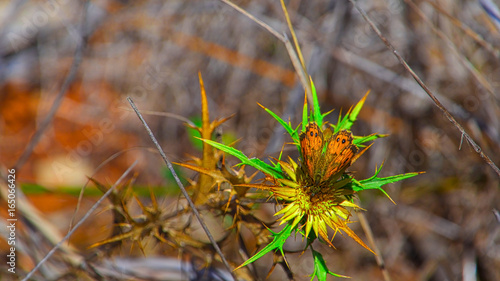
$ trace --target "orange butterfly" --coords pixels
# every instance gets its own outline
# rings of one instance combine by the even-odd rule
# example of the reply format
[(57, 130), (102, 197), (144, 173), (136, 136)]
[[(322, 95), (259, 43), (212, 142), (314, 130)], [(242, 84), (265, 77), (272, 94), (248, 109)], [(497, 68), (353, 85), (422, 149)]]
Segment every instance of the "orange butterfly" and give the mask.
[(301, 133), (300, 138), (300, 142), (302, 157), (302, 168), (304, 173), (308, 176), (310, 180), (316, 184), (328, 181), (335, 181), (345, 170), (351, 164), (351, 160), (358, 150), (357, 146), (352, 143), (353, 139), (352, 133), (344, 129), (335, 134), (328, 128), (323, 132), (316, 123), (311, 122), (307, 126), (305, 132)]

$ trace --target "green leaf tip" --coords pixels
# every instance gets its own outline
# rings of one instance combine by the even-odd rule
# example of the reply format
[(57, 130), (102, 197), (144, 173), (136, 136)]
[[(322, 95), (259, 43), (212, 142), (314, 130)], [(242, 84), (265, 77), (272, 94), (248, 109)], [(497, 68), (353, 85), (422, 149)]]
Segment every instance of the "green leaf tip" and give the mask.
[(243, 165), (247, 165), (255, 168), (267, 174), (271, 175), (276, 178), (283, 178), (282, 171), (272, 166), (257, 158), (249, 158), (242, 152), (234, 148), (211, 140), (205, 139), (200, 139), (210, 145), (214, 147), (239, 159)]
[(274, 250), (279, 250), (284, 257), (283, 246), (286, 241), (290, 236), (294, 228), (288, 223), (280, 232), (276, 233), (269, 229), (273, 237), (273, 241), (271, 242), (265, 247), (238, 267), (235, 270), (247, 265), (259, 259), (268, 253)]
[(292, 138), (293, 140), (297, 142), (299, 137), (297, 130), (292, 128), (290, 123), (285, 121), (271, 110), (265, 107), (259, 103), (256, 103), (260, 106), (267, 112), (276, 120), (280, 123), (287, 132)]
[(343, 118), (339, 115), (339, 121), (335, 127), (334, 125), (335, 131), (336, 132), (337, 132), (341, 130), (350, 130), (353, 124), (357, 119), (358, 115), (362, 108), (370, 91), (367, 91), (363, 98), (353, 107), (352, 106)]
[(327, 268), (326, 263), (321, 254), (315, 250), (311, 249), (313, 255), (314, 261), (314, 271), (311, 275), (311, 279), (312, 281), (315, 277), (320, 281), (326, 281), (327, 275), (329, 274), (336, 277), (343, 278), (351, 278), (348, 276), (340, 275), (332, 272)]
[(320, 128), (323, 126), (323, 115), (322, 115), (320, 110), (318, 98), (315, 86), (311, 78), (310, 78), (312, 94), (313, 98), (313, 111), (312, 120), (317, 123)]
[(425, 172), (414, 172), (391, 176), (381, 178), (377, 177), (380, 172), (382, 168), (383, 164), (379, 167), (381, 168), (376, 169), (375, 174), (370, 178), (358, 181), (354, 179), (350, 184), (353, 190), (357, 192), (370, 189), (376, 189), (382, 192), (395, 204), (394, 202), (382, 187), (383, 185), (396, 182), (413, 177), (420, 174)]

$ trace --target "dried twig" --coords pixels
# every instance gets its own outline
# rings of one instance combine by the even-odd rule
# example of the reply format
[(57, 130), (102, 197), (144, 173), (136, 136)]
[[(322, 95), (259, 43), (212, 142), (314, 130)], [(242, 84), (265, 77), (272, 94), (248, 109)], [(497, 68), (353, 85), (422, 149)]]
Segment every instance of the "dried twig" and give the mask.
[(469, 60), (461, 54), (457, 47), (452, 41), (451, 39), (447, 37), (445, 33), (439, 29), (437, 27), (412, 0), (404, 0), (418, 15), (420, 17), (430, 26), (434, 33), (438, 35), (446, 44), (451, 51), (465, 67), (482, 87), (490, 94), (492, 99), (497, 103), (499, 102), (495, 94), (494, 90), (492, 86), (481, 74)]
[(464, 33), (470, 37), (479, 44), (486, 50), (490, 53), (497, 58), (500, 58), (500, 50), (496, 48), (490, 43), (483, 39), (481, 35), (477, 33), (465, 24), (455, 17), (454, 17), (444, 9), (437, 4), (432, 1), (427, 0), (425, 1), (429, 4), (440, 13), (447, 17), (454, 25), (461, 29)]
[[(295, 48), (295, 50), (289, 47), (290, 43), (285, 42), (287, 49), (292, 60), (293, 64), (300, 79), (308, 96), (309, 101), (313, 104), (312, 101), (312, 91), (311, 84), (309, 81), (309, 77), (299, 42), (292, 24), (287, 10), (283, 0), (280, 0), (283, 12), (285, 16), (290, 33), (291, 33)], [(294, 60), (296, 56), (300, 62), (300, 67)], [(288, 38), (285, 35), (285, 37), (288, 42)]]
[(403, 66), (423, 89), (436, 105), (443, 113), (446, 117), (460, 132), (471, 145), (474, 149), (484, 160), (497, 174), (500, 178), (500, 170), (492, 161), (486, 154), (484, 154), (481, 148), (455, 119), (451, 113), (447, 110), (435, 96), (425, 83), (421, 79), (412, 69), (402, 57), (392, 44), (383, 36), (381, 32), (371, 19), (368, 16), (364, 10), (353, 0), (349, 0), (367, 22), (377, 35), (383, 42), (386, 46), (394, 55)]
[(126, 176), (130, 173), (137, 163), (137, 159), (122, 175), (115, 183), (89, 210), (75, 226), (68, 232), (66, 236), (53, 247), (47, 254), (27, 275), (27, 276), (22, 279), (23, 281), (27, 280), (40, 268), (43, 263), (47, 261), (64, 242), (84, 223), (97, 208), (111, 193), (115, 188), (117, 186), (121, 183)]
[[(293, 47), (286, 35), (280, 35), (278, 31), (249, 13), (235, 4), (228, 0), (220, 0), (222, 1), (238, 11), (252, 20), (267, 30), (277, 38), (284, 43), (291, 60), (293, 64), (300, 81), (303, 87), (306, 91), (309, 99), (312, 105), (312, 92), (310, 82), (305, 69), (302, 56), (294, 31), (291, 28), (292, 36), (296, 44), (297, 52)], [(291, 27), (290, 21), (287, 15), (287, 21)], [(286, 9), (283, 5), (284, 11)]]
[(492, 212), (493, 212), (496, 219), (500, 224), (500, 213), (497, 209), (493, 209)]
[(285, 38), (280, 33), (270, 26), (254, 16), (249, 13), (237, 5), (228, 0), (220, 0), (230, 6), (247, 17), (255, 22), (268, 31), (282, 42), (285, 42)]
[(356, 211), (359, 221), (367, 237), (368, 241), (368, 242), (373, 250), (376, 254), (375, 257), (377, 264), (379, 267), (384, 277), (384, 280), (389, 281), (391, 281), (391, 278), (387, 269), (385, 266), (385, 263), (382, 255), (380, 251), (375, 242), (374, 236), (370, 226), (363, 212), (359, 211)]
[(171, 172), (176, 182), (187, 201), (192, 210), (209, 239), (216, 252), (219, 254), (223, 263), (227, 269), (231, 274), (236, 281), (236, 278), (230, 266), (220, 248), (215, 240), (211, 234), (208, 228), (199, 213), (181, 181), (180, 180), (171, 163), (166, 156), (163, 150), (155, 137), (153, 133), (144, 119), (133, 101), (130, 97), (127, 97), (127, 100), (141, 121), (147, 132), (157, 149), (165, 163)]
[[(330, 54), (337, 60), (349, 66), (362, 71), (369, 75), (395, 86), (411, 94), (420, 99), (427, 99), (425, 92), (422, 89), (415, 81), (410, 78), (405, 77), (381, 65), (369, 60), (344, 48), (336, 47), (331, 49)], [(461, 118), (465, 118), (471, 115), (470, 114), (453, 101), (439, 93), (434, 94), (441, 100), (443, 104), (450, 108), (451, 112)]]

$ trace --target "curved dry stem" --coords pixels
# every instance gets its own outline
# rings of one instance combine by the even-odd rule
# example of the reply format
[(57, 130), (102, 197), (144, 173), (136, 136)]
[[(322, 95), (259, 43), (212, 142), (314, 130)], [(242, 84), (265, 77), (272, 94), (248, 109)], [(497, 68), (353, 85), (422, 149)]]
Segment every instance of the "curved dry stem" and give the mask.
[(146, 130), (149, 136), (153, 142), (160, 154), (162, 158), (172, 174), (176, 182), (185, 198), (203, 229), (210, 241), (215, 250), (219, 255), (224, 265), (231, 274), (234, 279), (237, 280), (230, 266), (220, 248), (212, 235), (209, 230), (207, 226), (201, 217), (193, 202), (179, 178), (171, 163), (166, 156), (164, 152), (153, 133), (144, 119), (133, 101), (130, 97), (127, 97), (127, 100), (139, 118)]
[(375, 241), (373, 233), (364, 213), (361, 211), (355, 210), (356, 213), (358, 217), (360, 223), (367, 237), (368, 242), (375, 253), (375, 257), (377, 264), (379, 267), (384, 277), (384, 281), (391, 281), (391, 278), (387, 269), (382, 255)]
[(268, 31), (277, 38), (281, 41), (284, 42), (285, 40), (284, 35), (283, 37), (280, 33), (270, 26), (246, 11), (237, 5), (228, 0), (220, 0), (230, 6), (250, 19)]
[[(259, 19), (249, 13), (240, 7), (228, 0), (220, 0), (230, 6), (264, 28), (277, 38), (284, 43), (293, 65), (295, 69), (301, 83), (303, 87), (307, 93), (308, 97), (312, 105), (312, 91), (309, 79), (306, 72), (303, 61), (297, 41), (295, 33), (291, 27), (291, 23), (287, 15), (287, 21), (289, 24), (291, 33), (296, 44), (297, 51), (296, 51), (286, 35), (282, 35), (277, 31), (273, 28)], [(283, 5), (283, 9), (286, 10), (286, 9)]]
[(442, 112), (449, 121), (460, 131), (462, 135), (470, 144), (474, 149), (483, 159), (497, 174), (500, 179), (500, 170), (487, 155), (483, 152), (481, 148), (472, 138), (465, 130), (456, 120), (450, 112), (445, 108), (428, 87), (406, 62), (395, 48), (381, 32), (364, 10), (353, 0), (349, 0), (352, 4), (358, 11), (367, 22), (377, 35), (383, 42), (386, 46), (394, 55), (403, 66), (423, 89), (435, 104)]

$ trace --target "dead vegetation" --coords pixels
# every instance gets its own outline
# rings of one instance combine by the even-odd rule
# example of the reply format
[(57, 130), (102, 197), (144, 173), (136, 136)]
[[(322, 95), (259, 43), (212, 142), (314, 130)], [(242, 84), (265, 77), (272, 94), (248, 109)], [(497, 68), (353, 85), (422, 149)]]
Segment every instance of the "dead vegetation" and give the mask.
[[(23, 278), (136, 160), (137, 166), (95, 212), (34, 275), (34, 280), (59, 279), (103, 280), (124, 279), (150, 280), (225, 279), (231, 278), (169, 175), (142, 126), (124, 98), (130, 96), (141, 110), (167, 112), (168, 116), (146, 115), (147, 120), (171, 162), (178, 162), (199, 173), (178, 168), (203, 218), (233, 269), (269, 240), (266, 226), (273, 227), (273, 205), (263, 202), (257, 217), (244, 198), (251, 191), (229, 188), (235, 183), (249, 182), (255, 170), (232, 167), (237, 162), (215, 150), (201, 152), (183, 122), (204, 123), (201, 137), (214, 136), (228, 143), (241, 139), (234, 145), (246, 154), (263, 159), (268, 156), (277, 157), (287, 139), (281, 127), (256, 103), (260, 102), (294, 124), (300, 124), (304, 90), (284, 44), (273, 34), (221, 1), (186, 1), (14, 2), (1, 2), (0, 29), (0, 158), (2, 178), (10, 167), (16, 167), (18, 188), (27, 195), (18, 197), (17, 276)], [(413, 79), (349, 1), (290, 1), (286, 3), (311, 77), (315, 82), (322, 109), (336, 108), (330, 116), (332, 122), (371, 89), (371, 93), (353, 131), (360, 136), (376, 132), (391, 135), (378, 141), (352, 168), (360, 177), (369, 177), (384, 160), (383, 175), (422, 171), (427, 174), (385, 188), (397, 205), (375, 192), (362, 194), (360, 201), (392, 280), (499, 280), (500, 261), (499, 222), (493, 213), (500, 208), (499, 175), (477, 153)], [(478, 1), (376, 1), (357, 2), (374, 23), (493, 163), (500, 164), (500, 59), (500, 33)], [(336, 251), (318, 243), (333, 271), (359, 280), (384, 280), (373, 254), (340, 235), (334, 241)], [(278, 265), (268, 279), (278, 281), (291, 276), (300, 281), (312, 273), (310, 254), (300, 255), (304, 242), (290, 239), (288, 260), (291, 272), (278, 255), (232, 274), (243, 280), (264, 279), (273, 264)], [(277, 1), (238, 1), (238, 5), (282, 34), (289, 31), (280, 6)], [(206, 91), (206, 103), (201, 103), (198, 72), (202, 73)], [(212, 127), (209, 122), (235, 114), (231, 119)], [(352, 223), (353, 230), (365, 239), (361, 226)], [(7, 244), (3, 242), (1, 258), (6, 260)], [(286, 148), (284, 153), (296, 158), (298, 154)], [(88, 183), (85, 193), (78, 199), (81, 187)], [(2, 218), (7, 211), (4, 202), (0, 206)], [(14, 276), (2, 269), (2, 279)], [(210, 119), (203, 119), (202, 112), (210, 113)], [(198, 184), (207, 189), (198, 194)]]

